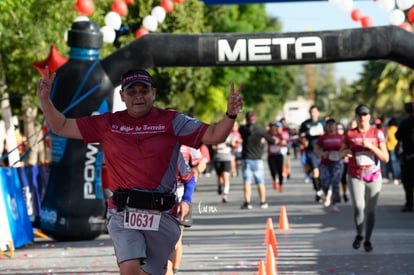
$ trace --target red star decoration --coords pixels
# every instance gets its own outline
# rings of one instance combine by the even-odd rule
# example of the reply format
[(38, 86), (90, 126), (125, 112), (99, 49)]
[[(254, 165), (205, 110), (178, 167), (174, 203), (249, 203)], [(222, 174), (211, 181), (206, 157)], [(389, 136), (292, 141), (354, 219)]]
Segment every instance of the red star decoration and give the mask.
[(49, 69), (49, 73), (54, 73), (57, 69), (68, 61), (68, 58), (63, 57), (57, 50), (55, 46), (53, 44), (50, 49), (50, 51), (49, 55), (46, 59), (42, 61), (34, 62), (32, 64), (39, 72), (44, 78), (45, 74), (45, 68), (47, 65)]

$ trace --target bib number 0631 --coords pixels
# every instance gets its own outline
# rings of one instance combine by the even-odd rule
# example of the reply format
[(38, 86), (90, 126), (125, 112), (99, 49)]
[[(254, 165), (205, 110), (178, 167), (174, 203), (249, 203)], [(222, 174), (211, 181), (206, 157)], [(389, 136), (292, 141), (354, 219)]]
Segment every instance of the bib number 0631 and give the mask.
[(149, 210), (132, 209), (128, 209), (125, 211), (124, 222), (124, 228), (143, 230), (158, 231), (161, 215), (159, 212), (154, 213), (147, 211)]

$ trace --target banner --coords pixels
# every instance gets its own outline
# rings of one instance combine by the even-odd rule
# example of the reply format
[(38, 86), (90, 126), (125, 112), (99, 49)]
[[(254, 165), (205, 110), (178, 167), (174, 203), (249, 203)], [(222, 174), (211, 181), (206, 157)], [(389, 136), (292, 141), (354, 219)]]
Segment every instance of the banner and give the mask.
[[(34, 237), (32, 225), (30, 221), (26, 206), (26, 203), (23, 197), (21, 184), (18, 171), (16, 168), (6, 168), (0, 167), (0, 184), (1, 188), (0, 195), (0, 216), (2, 221), (0, 232), (0, 240), (4, 241), (12, 239), (15, 248), (17, 248), (34, 241)], [(8, 222), (8, 226), (4, 226), (5, 223), (7, 225)]]

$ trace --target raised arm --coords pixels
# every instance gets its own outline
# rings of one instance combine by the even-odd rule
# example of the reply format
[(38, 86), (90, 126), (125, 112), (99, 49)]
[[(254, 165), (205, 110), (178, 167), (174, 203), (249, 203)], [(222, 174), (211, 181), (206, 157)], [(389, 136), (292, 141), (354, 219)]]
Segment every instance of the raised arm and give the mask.
[(77, 126), (75, 119), (70, 119), (66, 118), (63, 114), (56, 109), (54, 105), (50, 99), (51, 88), (56, 76), (55, 72), (49, 77), (49, 71), (47, 66), (45, 69), (45, 76), (41, 78), (38, 84), (37, 91), (37, 95), (40, 100), (41, 108), (48, 126), (52, 132), (60, 136), (76, 139), (82, 139), (81, 134)]
[(239, 85), (235, 92), (234, 85), (233, 81), (230, 86), (230, 93), (227, 106), (227, 110), (226, 114), (222, 120), (216, 124), (209, 126), (202, 139), (204, 144), (216, 144), (224, 142), (226, 140), (232, 129), (238, 113), (242, 111), (243, 106), (241, 92), (242, 84)]

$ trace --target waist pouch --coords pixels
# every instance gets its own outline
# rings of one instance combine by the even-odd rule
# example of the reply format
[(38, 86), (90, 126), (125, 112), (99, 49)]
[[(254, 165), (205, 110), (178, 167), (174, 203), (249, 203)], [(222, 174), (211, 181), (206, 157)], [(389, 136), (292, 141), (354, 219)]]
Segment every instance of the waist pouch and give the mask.
[(114, 190), (112, 198), (114, 205), (117, 206), (118, 210), (123, 210), (127, 206), (132, 208), (164, 211), (169, 210), (175, 205), (176, 201), (176, 197), (174, 194), (149, 191), (129, 190), (119, 189), (115, 191)]
[(380, 178), (381, 174), (381, 168), (375, 165), (374, 165), (370, 167), (370, 168), (363, 172), (361, 177), (364, 181), (368, 182), (372, 182), (377, 180)]

